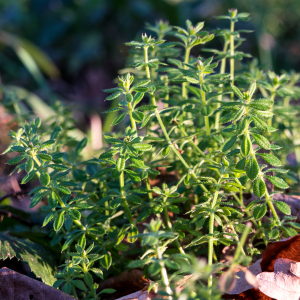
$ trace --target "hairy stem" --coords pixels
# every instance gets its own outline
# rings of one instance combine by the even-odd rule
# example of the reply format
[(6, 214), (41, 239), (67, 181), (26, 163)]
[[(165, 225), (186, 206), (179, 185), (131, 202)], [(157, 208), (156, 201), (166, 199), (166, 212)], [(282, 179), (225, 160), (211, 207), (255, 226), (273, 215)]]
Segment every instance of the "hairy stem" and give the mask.
[(134, 224), (133, 218), (131, 213), (129, 207), (128, 203), (126, 199), (124, 187), (124, 171), (121, 171), (119, 179), (120, 187), (121, 197), (125, 212), (126, 212), (128, 220), (129, 220), (130, 224)]
[[(224, 57), (221, 62), (220, 73), (220, 74), (224, 74), (225, 73), (226, 65), (226, 57)], [(218, 130), (219, 128), (220, 112), (218, 112), (216, 113), (215, 124), (215, 129)], [(223, 54), (226, 54), (228, 47), (229, 42), (227, 41), (226, 40), (224, 46), (223, 50)], [(220, 89), (220, 93), (224, 92), (223, 91), (223, 84), (221, 84), (219, 85)], [(222, 99), (222, 95), (219, 95), (218, 97), (218, 101), (221, 101)], [(217, 110), (221, 105), (221, 103), (217, 103)]]
[[(235, 64), (233, 56), (234, 56), (234, 37), (233, 32), (234, 34), (234, 28), (235, 22), (233, 21), (231, 21), (231, 25), (230, 30), (231, 31), (230, 40), (230, 74), (231, 83), (234, 84), (234, 72)], [(234, 97), (234, 94), (232, 91), (231, 97), (232, 101)]]
[[(203, 80), (203, 75), (201, 72), (199, 75), (200, 87), (201, 91), (202, 103), (204, 105), (206, 105), (206, 95), (202, 88)], [(206, 131), (206, 136), (209, 136), (210, 134), (209, 118), (208, 116), (204, 116)]]

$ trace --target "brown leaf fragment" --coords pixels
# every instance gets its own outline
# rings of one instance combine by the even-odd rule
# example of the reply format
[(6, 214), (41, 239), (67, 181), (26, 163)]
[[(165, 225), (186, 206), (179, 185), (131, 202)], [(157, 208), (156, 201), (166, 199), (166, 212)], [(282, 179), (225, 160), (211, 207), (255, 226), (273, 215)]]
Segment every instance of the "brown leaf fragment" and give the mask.
[(151, 292), (149, 293), (146, 291), (140, 291), (133, 293), (122, 297), (115, 300), (149, 300), (156, 297), (158, 295), (156, 294)]
[(27, 300), (31, 299), (46, 300), (69, 300), (76, 299), (60, 291), (41, 282), (34, 279), (18, 273), (14, 271), (7, 268), (2, 268), (0, 271), (0, 299), (7, 300)]
[(300, 278), (296, 276), (290, 272), (291, 266), (294, 262), (289, 259), (281, 259), (281, 258), (275, 261), (274, 268), (274, 273), (268, 272), (263, 272), (256, 276), (259, 282), (259, 288), (261, 292), (270, 297), (274, 298), (278, 300), (284, 300), (288, 297), (289, 300), (299, 300), (300, 296)]
[(268, 271), (273, 273), (274, 269), (274, 265), (276, 260), (280, 258), (287, 258), (296, 262), (300, 262), (300, 235), (296, 235), (296, 236), (278, 241), (274, 242), (269, 242), (263, 254), (261, 265), (262, 272)]
[[(254, 287), (254, 285), (250, 284), (249, 281), (251, 280), (247, 280), (246, 276), (249, 277), (251, 277), (246, 272), (250, 272), (254, 275), (259, 275), (257, 274), (261, 273), (261, 267), (260, 265), (261, 259), (259, 260), (257, 260), (254, 264), (249, 267), (245, 273), (244, 271), (240, 271), (236, 273), (236, 277), (238, 278), (235, 286), (230, 292), (226, 292), (230, 295), (237, 295)], [(255, 283), (254, 281), (250, 283)]]

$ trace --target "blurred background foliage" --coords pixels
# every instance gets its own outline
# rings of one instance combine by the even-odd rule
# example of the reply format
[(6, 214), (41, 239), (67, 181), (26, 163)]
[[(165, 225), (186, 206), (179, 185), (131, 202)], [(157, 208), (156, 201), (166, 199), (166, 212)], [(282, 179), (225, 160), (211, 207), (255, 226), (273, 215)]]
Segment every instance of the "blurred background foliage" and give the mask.
[[(247, 42), (243, 43), (241, 50), (259, 58), (264, 67), (278, 72), (292, 69), (299, 70), (300, 62), (300, 0), (142, 0), (0, 0), (0, 72), (2, 83), (17, 85), (37, 94), (45, 101), (60, 98), (76, 104), (79, 108), (77, 114), (78, 119), (84, 120), (84, 116), (96, 111), (100, 112), (105, 109), (103, 88), (112, 87), (112, 81), (119, 69), (124, 67), (128, 49), (124, 44), (144, 32), (145, 21), (153, 24), (158, 19), (168, 20), (171, 25), (183, 26), (186, 19), (190, 19), (193, 23), (206, 20), (205, 29), (228, 27), (227, 21), (215, 20), (214, 16), (226, 14), (229, 8), (236, 8), (241, 12), (250, 12), (252, 20), (246, 23), (237, 23), (240, 28), (254, 30), (254, 33), (245, 35)], [(215, 37), (210, 46), (220, 48), (222, 41)], [(205, 54), (200, 52), (191, 53), (196, 56)]]

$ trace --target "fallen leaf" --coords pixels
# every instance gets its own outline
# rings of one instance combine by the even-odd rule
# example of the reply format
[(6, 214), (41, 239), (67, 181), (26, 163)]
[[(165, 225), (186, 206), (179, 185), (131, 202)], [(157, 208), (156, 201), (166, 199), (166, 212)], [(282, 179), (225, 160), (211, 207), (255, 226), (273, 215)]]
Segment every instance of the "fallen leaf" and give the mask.
[[(300, 296), (300, 278), (294, 275), (289, 269), (295, 269), (295, 262), (289, 259), (284, 259), (278, 258), (274, 265), (274, 272), (263, 272), (256, 276), (259, 282), (259, 288), (261, 292), (270, 297), (274, 298), (278, 300), (284, 300), (288, 297), (291, 300), (299, 300)], [(298, 265), (296, 269), (298, 272)]]
[(63, 292), (34, 279), (24, 275), (16, 272), (7, 268), (2, 268), (0, 271), (0, 299), (11, 300), (27, 300), (31, 299), (48, 300), (72, 300), (76, 299), (68, 295)]
[(262, 259), (258, 260), (252, 265), (248, 268), (246, 272), (244, 271), (240, 271), (235, 274), (238, 279), (237, 278), (236, 284), (233, 289), (229, 292), (227, 292), (227, 294), (232, 295), (237, 295), (241, 293), (250, 289), (254, 288), (254, 285), (250, 284), (253, 283), (253, 284), (256, 282), (253, 282), (249, 283), (250, 280), (247, 280), (246, 276), (249, 277), (250, 277), (248, 273), (249, 272), (256, 276), (257, 275), (260, 273), (261, 273), (261, 268), (260, 264), (261, 260)]

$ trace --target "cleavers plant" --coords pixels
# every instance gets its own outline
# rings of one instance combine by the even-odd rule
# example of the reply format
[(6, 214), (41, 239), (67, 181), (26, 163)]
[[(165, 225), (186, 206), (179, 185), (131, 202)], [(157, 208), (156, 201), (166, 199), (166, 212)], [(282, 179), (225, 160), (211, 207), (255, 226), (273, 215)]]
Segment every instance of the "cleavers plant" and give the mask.
[[(112, 128), (126, 129), (103, 134), (108, 147), (91, 159), (81, 158), (87, 143), (86, 138), (78, 142), (68, 136), (68, 127), (51, 120), (48, 129), (39, 130), (41, 123), (39, 118), (28, 123), (20, 119), (20, 130), (10, 133), (15, 142), (5, 151), (21, 153), (7, 162), (11, 165), (17, 164), (16, 171), (26, 171), (22, 184), (39, 179), (40, 184), (31, 190), (31, 207), (38, 205), (43, 199), (48, 202), (41, 209), (47, 213), (43, 226), (53, 221), (53, 245), (60, 243), (65, 262), (57, 275), (55, 286), (80, 299), (99, 299), (103, 293), (112, 293), (113, 290), (97, 290), (97, 276), (103, 279), (116, 275), (127, 268), (143, 268), (145, 276), (153, 281), (149, 288), (171, 299), (220, 299), (221, 293), (213, 273), (220, 272), (220, 255), (224, 246), (236, 245), (237, 252), (231, 262), (232, 268), (242, 264), (250, 264), (252, 255), (257, 255), (268, 241), (295, 235), (300, 228), (287, 203), (276, 200), (275, 194), (280, 193), (298, 180), (299, 165), (291, 167), (293, 171), (288, 173), (286, 156), (293, 152), (300, 163), (299, 123), (295, 117), (299, 112), (299, 106), (289, 106), (290, 100), (300, 95), (297, 85), (299, 75), (285, 73), (279, 76), (272, 72), (265, 73), (259, 69), (255, 60), (248, 65), (234, 64), (249, 55), (237, 50), (244, 40), (239, 34), (247, 31), (235, 30), (235, 23), (249, 20), (248, 13), (239, 13), (233, 9), (226, 15), (217, 18), (230, 20), (230, 28), (211, 32), (203, 31), (204, 21), (194, 25), (188, 20), (184, 29), (161, 21), (146, 27), (157, 35), (157, 39), (143, 33), (141, 40), (126, 43), (131, 49), (129, 59), (132, 72), (119, 76), (118, 86), (104, 91), (110, 94), (105, 100), (120, 100), (117, 106), (104, 113), (121, 112), (112, 122)], [(224, 45), (222, 50), (199, 48), (217, 36), (223, 37)], [(188, 274), (194, 274), (187, 281), (183, 290), (175, 289), (177, 281)], [(201, 51), (216, 53), (213, 57), (204, 58)], [(247, 193), (254, 193), (252, 201), (245, 201)], [(199, 256), (206, 257), (207, 263), (197, 260)], [(253, 225), (251, 230), (247, 225), (250, 221)], [(249, 231), (251, 236), (246, 240)]]

